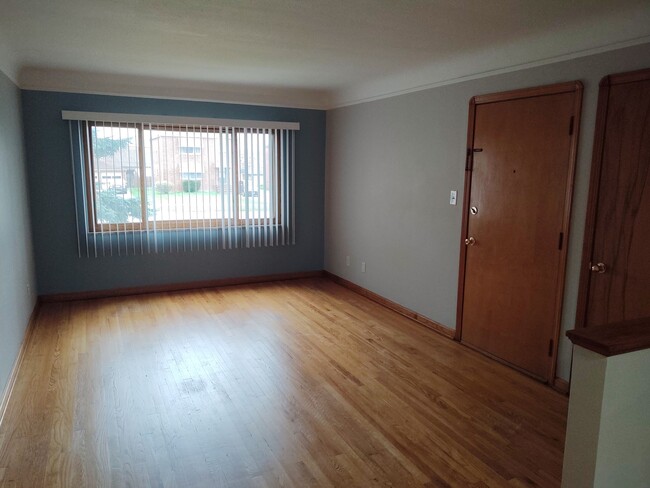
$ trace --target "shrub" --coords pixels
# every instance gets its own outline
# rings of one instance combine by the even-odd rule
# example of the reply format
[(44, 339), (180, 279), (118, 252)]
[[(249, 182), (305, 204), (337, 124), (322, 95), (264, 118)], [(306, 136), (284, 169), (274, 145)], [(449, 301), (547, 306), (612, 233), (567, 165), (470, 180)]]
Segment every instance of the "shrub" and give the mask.
[(173, 188), (171, 184), (166, 182), (162, 182), (156, 185), (156, 191), (161, 194), (167, 194), (171, 193)]
[(197, 180), (186, 180), (182, 182), (182, 187), (184, 192), (198, 192), (201, 186), (201, 181)]
[(97, 217), (100, 222), (109, 223), (122, 223), (127, 222), (131, 219), (141, 219), (141, 203), (140, 199), (128, 198), (118, 194), (113, 188), (99, 193), (97, 209)]

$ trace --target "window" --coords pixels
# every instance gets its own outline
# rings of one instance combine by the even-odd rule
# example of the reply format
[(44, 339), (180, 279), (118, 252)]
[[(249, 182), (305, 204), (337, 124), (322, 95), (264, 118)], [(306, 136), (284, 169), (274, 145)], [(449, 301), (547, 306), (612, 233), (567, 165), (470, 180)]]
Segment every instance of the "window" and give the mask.
[(201, 147), (187, 146), (181, 146), (180, 149), (180, 153), (183, 154), (200, 154), (201, 152)]
[(84, 142), (86, 146), (86, 174), (91, 175), (95, 185), (86, 192), (90, 228), (99, 232), (114, 228), (140, 230), (155, 222), (162, 229), (215, 227), (223, 219), (228, 219), (231, 225), (274, 223), (278, 213), (281, 178), (280, 155), (277, 154), (282, 145), (279, 131), (233, 129), (211, 129), (193, 127), (87, 122)]
[(63, 119), (70, 121), (70, 128), (79, 256), (101, 256), (123, 254), (288, 245), (295, 243), (295, 151), (298, 122), (246, 121), (181, 117), (75, 112), (63, 111)]

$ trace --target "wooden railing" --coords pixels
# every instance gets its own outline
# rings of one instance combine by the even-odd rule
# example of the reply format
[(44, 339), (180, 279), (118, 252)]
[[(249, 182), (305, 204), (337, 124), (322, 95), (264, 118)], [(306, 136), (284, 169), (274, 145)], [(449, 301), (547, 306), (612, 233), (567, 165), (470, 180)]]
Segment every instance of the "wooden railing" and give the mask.
[(608, 357), (627, 353), (644, 349), (650, 348), (650, 317), (600, 326), (583, 328), (567, 331), (567, 336), (574, 344)]

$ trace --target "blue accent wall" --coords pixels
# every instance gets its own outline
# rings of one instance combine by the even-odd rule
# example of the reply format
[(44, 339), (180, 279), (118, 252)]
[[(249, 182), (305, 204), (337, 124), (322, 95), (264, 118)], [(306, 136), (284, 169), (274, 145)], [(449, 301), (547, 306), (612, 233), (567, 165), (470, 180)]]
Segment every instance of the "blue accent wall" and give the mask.
[[(39, 294), (65, 293), (178, 283), (226, 278), (319, 270), (323, 269), (324, 247), (325, 111), (203, 102), (35, 91), (23, 90), (22, 97), (24, 130), (35, 259)], [(70, 140), (68, 123), (61, 118), (61, 110), (148, 114), (300, 122), (301, 129), (296, 138), (296, 246), (223, 250), (201, 250), (174, 253), (78, 258), (77, 248)]]
[(0, 249), (2, 253), (0, 260), (0, 371), (0, 399), (5, 391), (28, 326), (29, 318), (35, 304), (35, 285), (27, 186), (21, 120), (21, 93), (17, 86), (0, 71)]

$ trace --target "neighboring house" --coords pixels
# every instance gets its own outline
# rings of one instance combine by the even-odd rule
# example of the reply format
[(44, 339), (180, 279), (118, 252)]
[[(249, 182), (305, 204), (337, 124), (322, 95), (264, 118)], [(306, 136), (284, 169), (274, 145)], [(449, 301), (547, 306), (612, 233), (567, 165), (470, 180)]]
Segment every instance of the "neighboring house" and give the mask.
[[(191, 181), (200, 182), (199, 188), (205, 191), (220, 191), (223, 187), (227, 191), (232, 185), (232, 165), (226, 153), (221, 150), (219, 135), (203, 133), (195, 136), (190, 132), (152, 131), (151, 138), (145, 138), (145, 185), (165, 185), (172, 191), (183, 191), (183, 182)], [(138, 147), (136, 142), (130, 141), (128, 145), (109, 156), (96, 158), (95, 166), (95, 181), (101, 190), (113, 188), (133, 188), (139, 186), (142, 168), (139, 162)], [(249, 153), (249, 158), (245, 157), (243, 146), (239, 151), (239, 173), (238, 184), (241, 190), (247, 185), (249, 193), (259, 192), (262, 187), (270, 188), (271, 178), (271, 151), (267, 143), (259, 155)]]
[(114, 188), (123, 189), (125, 188), (138, 187), (139, 183), (140, 170), (139, 166), (137, 146), (130, 142), (128, 146), (117, 151), (112, 155), (96, 158), (95, 163), (94, 180), (98, 189), (103, 190)]
[(153, 169), (156, 184), (169, 184), (174, 191), (183, 191), (183, 181), (191, 181), (200, 182), (200, 188), (205, 191), (216, 190), (218, 185), (219, 162), (215, 154), (215, 148), (210, 149), (209, 145), (214, 143), (214, 139), (205, 134), (196, 138), (191, 132), (154, 131), (149, 144), (152, 150), (145, 150), (146, 167), (148, 174)]

